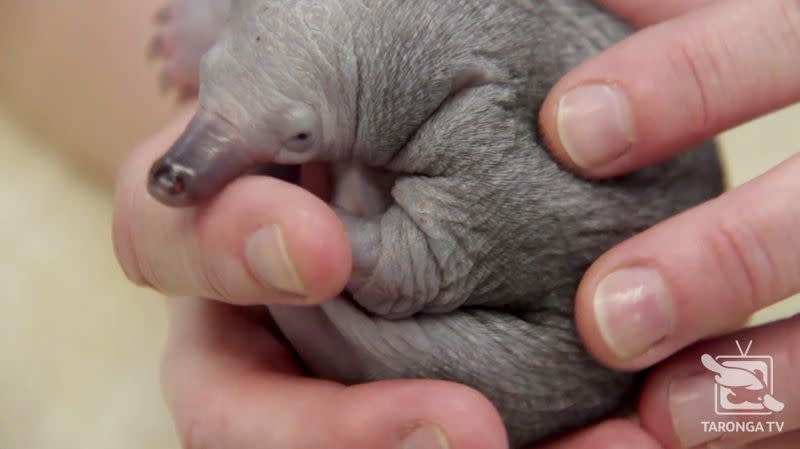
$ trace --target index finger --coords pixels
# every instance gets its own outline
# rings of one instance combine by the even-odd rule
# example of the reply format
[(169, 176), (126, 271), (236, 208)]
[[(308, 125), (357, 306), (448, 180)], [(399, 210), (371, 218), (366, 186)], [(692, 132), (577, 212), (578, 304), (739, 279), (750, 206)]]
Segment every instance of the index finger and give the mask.
[(556, 157), (579, 173), (592, 178), (616, 176), (665, 159), (707, 139), (721, 131), (799, 100), (800, 96), (800, 26), (800, 3), (796, 0), (730, 0), (712, 3), (691, 13), (643, 30), (569, 73), (552, 90), (539, 113), (542, 131)]

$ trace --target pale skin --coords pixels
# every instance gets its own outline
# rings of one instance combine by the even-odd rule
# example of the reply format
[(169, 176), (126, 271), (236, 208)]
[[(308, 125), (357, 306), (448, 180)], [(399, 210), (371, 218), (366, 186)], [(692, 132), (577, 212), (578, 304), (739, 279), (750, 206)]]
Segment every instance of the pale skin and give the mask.
[[(342, 226), (328, 206), (308, 190), (270, 178), (252, 176), (235, 181), (210, 203), (194, 211), (163, 208), (146, 193), (145, 181), (150, 164), (176, 139), (193, 109), (189, 105), (181, 118), (133, 152), (120, 176), (116, 198), (115, 245), (128, 277), (176, 298), (169, 301), (172, 329), (164, 359), (163, 386), (185, 446), (233, 449), (303, 447), (400, 447), (401, 441), (431, 441), (452, 449), (503, 448), (506, 443), (501, 421), (489, 401), (463, 386), (437, 381), (391, 381), (348, 387), (302, 376), (289, 353), (259, 320), (260, 311), (237, 299), (258, 297), (261, 303), (315, 304), (340, 292), (350, 272), (350, 253)], [(680, 401), (669, 402), (682, 377), (697, 371), (699, 355), (727, 353), (732, 340), (757, 340), (757, 352), (776, 355), (776, 384), (789, 385), (800, 359), (794, 343), (800, 335), (800, 320), (792, 319), (743, 332), (737, 330), (751, 313), (800, 290), (800, 211), (795, 200), (800, 192), (800, 157), (793, 157), (751, 182), (621, 244), (596, 261), (583, 278), (576, 300), (576, 317), (583, 340), (594, 356), (611, 367), (635, 370), (659, 364), (650, 374), (637, 403), (639, 421), (610, 420), (543, 447), (585, 449), (601, 447), (656, 449), (702, 447), (709, 435), (698, 435)], [(540, 124), (556, 157), (586, 176), (601, 177), (622, 173), (663, 158), (734, 125), (800, 100), (800, 2), (793, 0), (721, 0), (717, 1), (597, 0), (643, 29), (636, 35), (572, 71), (552, 90), (540, 114)], [(628, 321), (602, 325), (596, 302), (598, 286), (611, 274), (627, 268), (644, 269), (661, 279), (662, 312), (668, 314), (666, 335), (644, 348), (623, 340), (632, 336), (612, 326), (629, 327)], [(278, 224), (283, 231), (284, 247), (302, 287), (300, 294), (290, 296), (256, 282), (254, 278), (227, 274), (249, 272), (242, 242), (264, 224)], [(606, 142), (607, 153), (581, 151), (582, 136), (570, 132), (569, 116), (592, 117), (563, 99), (577, 88), (600, 83), (627, 99), (622, 127), (607, 123), (590, 137)], [(793, 448), (800, 437), (800, 398), (796, 389), (783, 388), (781, 399), (786, 405), (782, 435), (739, 433), (717, 441), (718, 447)], [(311, 166), (305, 171), (302, 184), (324, 198), (318, 177)], [(706, 338), (734, 332), (714, 340)]]

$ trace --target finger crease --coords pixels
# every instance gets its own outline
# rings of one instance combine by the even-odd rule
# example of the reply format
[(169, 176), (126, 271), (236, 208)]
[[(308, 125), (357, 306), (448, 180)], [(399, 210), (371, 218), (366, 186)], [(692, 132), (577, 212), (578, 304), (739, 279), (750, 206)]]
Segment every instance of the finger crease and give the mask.
[(202, 270), (202, 276), (205, 284), (213, 296), (214, 294), (214, 299), (220, 300), (231, 297), (225, 291), (223, 279), (216, 264), (212, 262), (207, 266), (205, 270)]
[[(726, 221), (722, 221), (716, 228), (718, 237), (714, 240), (718, 243), (717, 253), (721, 256), (721, 260), (730, 260), (738, 266), (738, 272), (744, 275), (745, 285), (743, 291), (733, 293), (746, 299), (748, 308), (747, 312), (752, 313), (761, 308), (760, 306), (761, 302), (758, 292), (758, 280), (757, 273), (754, 273), (750, 263), (748, 263), (748, 255), (744, 250), (739, 238), (736, 237), (737, 233), (730, 228)], [(740, 276), (733, 276), (728, 279), (740, 279)]]
[(700, 69), (696, 60), (687, 49), (686, 45), (680, 45), (681, 54), (687, 66), (691, 72), (691, 77), (693, 82), (700, 108), (699, 107), (700, 114), (699, 119), (700, 125), (699, 129), (704, 130), (708, 128), (710, 117), (710, 99), (708, 95), (707, 89), (703, 80)]

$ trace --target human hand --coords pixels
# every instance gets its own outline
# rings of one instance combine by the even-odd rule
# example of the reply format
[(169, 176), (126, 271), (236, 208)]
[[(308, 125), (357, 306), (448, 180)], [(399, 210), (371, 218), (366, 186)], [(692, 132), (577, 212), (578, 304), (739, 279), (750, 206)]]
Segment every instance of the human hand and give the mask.
[[(714, 440), (714, 447), (790, 448), (800, 439), (800, 393), (793, 387), (792, 375), (800, 361), (795, 342), (800, 338), (800, 319), (793, 319), (697, 344), (677, 356), (667, 357), (698, 341), (738, 330), (753, 312), (800, 291), (800, 207), (795, 200), (800, 192), (800, 156), (794, 156), (760, 177), (701, 206), (669, 220), (621, 244), (597, 260), (584, 277), (577, 295), (576, 318), (584, 341), (597, 358), (610, 366), (628, 370), (641, 369), (668, 359), (651, 373), (638, 404), (641, 427), (657, 439), (649, 447), (694, 447)], [(596, 0), (645, 29), (567, 74), (552, 90), (540, 113), (541, 128), (557, 158), (586, 177), (599, 178), (617, 175), (663, 159), (742, 122), (800, 100), (800, 3), (795, 0), (656, 1)], [(781, 437), (765, 432), (706, 433), (700, 421), (729, 421), (736, 417), (714, 415), (713, 374), (700, 365), (700, 354), (729, 354), (736, 340), (754, 340), (753, 353), (772, 355), (775, 362), (775, 390), (787, 408), (768, 419), (785, 422)], [(624, 443), (635, 434), (643, 438), (641, 428), (630, 426), (620, 433), (616, 448), (643, 447)], [(604, 430), (602, 426), (570, 440), (570, 447), (580, 448), (579, 439)]]
[[(143, 184), (144, 160), (153, 161), (146, 157), (140, 160), (138, 169), (129, 168), (124, 172), (135, 178), (141, 175), (140, 179), (123, 181), (118, 202), (124, 206), (118, 210), (117, 229), (119, 253), (132, 277), (150, 283), (160, 290), (174, 293), (216, 297), (215, 291), (236, 304), (252, 304), (266, 297), (268, 301), (291, 303), (300, 299), (279, 294), (270, 287), (266, 292), (250, 273), (271, 273), (261, 277), (267, 279), (267, 283), (281, 290), (297, 290), (298, 283), (305, 293), (302, 297), (309, 303), (317, 302), (331, 291), (340, 291), (344, 281), (336, 280), (337, 267), (333, 267), (333, 277), (328, 280), (314, 280), (316, 275), (330, 268), (318, 271), (314, 268), (318, 262), (335, 261), (336, 257), (346, 255), (347, 251), (340, 248), (305, 251), (302, 235), (293, 238), (293, 234), (284, 236), (284, 246), (289, 254), (311, 254), (307, 263), (293, 259), (297, 276), (284, 269), (263, 270), (251, 266), (244, 261), (247, 250), (238, 247), (238, 242), (247, 240), (245, 236), (266, 222), (264, 218), (286, 219), (288, 224), (292, 224), (290, 216), (283, 216), (280, 207), (255, 210), (250, 206), (253, 202), (235, 202), (235, 197), (242, 198), (248, 192), (259, 191), (255, 204), (266, 200), (263, 195), (264, 182), (269, 182), (273, 192), (285, 196), (278, 201), (310, 208), (310, 217), (323, 220), (323, 225), (310, 231), (330, 231), (326, 216), (313, 200), (313, 196), (304, 194), (288, 185), (273, 180), (245, 178), (233, 184), (211, 204), (190, 215), (181, 212), (171, 216), (147, 215), (150, 199), (136, 189)], [(173, 338), (165, 362), (165, 389), (173, 404), (178, 422), (189, 423), (181, 426), (189, 444), (203, 444), (208, 441), (219, 442), (224, 448), (248, 444), (246, 428), (257, 430), (249, 433), (252, 439), (262, 444), (267, 436), (283, 429), (287, 429), (285, 442), (315, 444), (317, 435), (342, 436), (334, 433), (337, 427), (342, 427), (336, 419), (348, 414), (343, 410), (363, 410), (369, 410), (367, 401), (342, 401), (346, 393), (332, 401), (347, 406), (335, 411), (333, 406), (327, 408), (327, 414), (311, 424), (319, 427), (320, 433), (305, 431), (308, 427), (300, 416), (309, 411), (300, 409), (286, 412), (285, 401), (273, 401), (276, 408), (264, 409), (265, 399), (274, 393), (293, 402), (311, 403), (310, 408), (318, 404), (304, 394), (306, 382), (322, 382), (299, 378), (296, 371), (289, 370), (299, 382), (292, 389), (286, 384), (275, 390), (266, 390), (269, 385), (276, 386), (275, 378), (266, 379), (259, 389), (266, 393), (260, 396), (242, 385), (249, 384), (258, 376), (242, 377), (242, 370), (235, 369), (230, 372), (224, 368), (242, 366), (224, 357), (208, 357), (209, 353), (197, 348), (193, 338), (180, 339)], [(446, 434), (451, 447), (464, 447), (468, 444), (485, 447), (493, 441), (502, 441), (502, 428), (497, 420), (491, 421), (493, 410), (469, 390), (459, 387), (452, 397), (464, 395), (476, 405), (470, 407), (469, 413), (490, 418), (490, 425), (480, 422), (483, 418), (472, 420), (459, 418), (457, 423), (443, 421), (449, 416), (456, 416), (460, 413), (449, 413), (439, 422), (433, 420)], [(597, 444), (600, 439), (614, 437), (614, 444), (628, 443), (630, 447), (657, 447), (655, 441), (627, 422), (613, 421), (561, 442), (576, 448), (581, 444)], [(375, 423), (378, 438), (396, 438), (395, 425), (399, 422), (390, 418), (398, 410), (390, 410)], [(209, 399), (222, 406), (218, 407), (195, 407), (189, 400), (204, 390), (210, 384), (219, 395)], [(285, 366), (266, 368), (253, 353), (245, 353), (236, 358), (244, 365), (262, 367), (260, 374), (280, 372)], [(221, 376), (230, 381), (224, 385), (233, 385), (233, 390), (218, 388), (218, 379), (196, 374), (204, 360), (209, 361), (208, 370), (214, 373), (225, 373)], [(375, 445), (373, 440), (367, 441), (362, 428), (341, 432), (345, 437), (358, 438), (358, 441), (345, 441), (352, 447)], [(471, 435), (467, 438), (458, 438), (459, 433), (479, 426), (487, 430), (485, 443)], [(236, 334), (231, 330), (243, 328), (243, 320), (224, 321), (222, 336)], [(291, 421), (274, 427), (261, 422), (267, 416), (275, 416)], [(196, 360), (188, 358), (183, 365), (169, 354), (206, 354)], [(437, 385), (435, 395), (430, 392), (413, 393), (414, 400), (422, 400), (442, 394)], [(665, 388), (658, 389), (658, 382), (652, 381), (648, 386), (655, 395), (665, 392)], [(205, 378), (194, 385), (186, 385), (186, 375)], [(241, 391), (231, 403), (223, 400), (237, 389)], [(136, 262), (133, 248), (138, 246), (136, 255), (149, 254), (153, 259), (145, 257)], [(268, 351), (264, 358), (279, 360), (283, 357)], [(178, 386), (171, 386), (167, 373), (183, 373), (172, 378)], [(202, 323), (205, 315), (198, 313), (191, 322)], [(256, 410), (247, 420), (242, 415), (242, 410)], [(245, 428), (225, 426), (226, 422), (239, 422)], [(220, 316), (223, 310), (233, 311), (239, 309), (215, 309), (211, 315)], [(269, 262), (268, 267), (282, 267), (281, 263)], [(429, 383), (417, 381), (412, 389)], [(193, 316), (188, 312), (180, 312), (176, 316)], [(268, 342), (274, 342), (273, 338), (262, 332)], [(668, 428), (669, 419), (660, 423)], [(148, 229), (147, 222), (158, 225)], [(340, 240), (334, 236), (327, 243)], [(236, 403), (251, 398), (244, 405)], [(249, 425), (254, 417), (259, 423)], [(425, 410), (418, 408), (410, 407), (409, 410)], [(179, 386), (187, 386), (184, 390), (178, 390)], [(133, 159), (129, 167), (137, 164)], [(201, 328), (209, 327), (207, 321)], [(159, 146), (161, 152), (167, 146)], [(177, 391), (173, 397), (169, 391)], [(379, 427), (384, 421), (387, 427)], [(192, 330), (198, 327), (186, 326)], [(456, 388), (451, 383), (446, 386)], [(619, 438), (617, 431), (623, 432)], [(342, 391), (354, 391), (348, 388)], [(187, 398), (181, 403), (180, 398)]]
[[(313, 305), (342, 291), (350, 271), (350, 251), (340, 222), (325, 203), (305, 189), (272, 178), (248, 177), (237, 179), (208, 204), (192, 209), (165, 208), (147, 193), (145, 179), (151, 164), (181, 132), (192, 111), (190, 106), (176, 122), (135, 151), (122, 169), (115, 202), (114, 239), (118, 257), (129, 278), (167, 294), (193, 296), (169, 300), (171, 332), (163, 362), (162, 384), (185, 448), (217, 447), (226, 449), (275, 448), (417, 448), (500, 449), (506, 447), (505, 429), (493, 405), (479, 393), (460, 384), (438, 381), (386, 381), (346, 387), (338, 383), (305, 377), (290, 350), (270, 331), (268, 315), (261, 304)], [(280, 226), (283, 243), (266, 242), (259, 230), (272, 223)], [(317, 176), (309, 169), (304, 173), (303, 186), (319, 193)], [(286, 255), (280, 260), (260, 260), (277, 254)], [(223, 300), (229, 304), (199, 298)]]

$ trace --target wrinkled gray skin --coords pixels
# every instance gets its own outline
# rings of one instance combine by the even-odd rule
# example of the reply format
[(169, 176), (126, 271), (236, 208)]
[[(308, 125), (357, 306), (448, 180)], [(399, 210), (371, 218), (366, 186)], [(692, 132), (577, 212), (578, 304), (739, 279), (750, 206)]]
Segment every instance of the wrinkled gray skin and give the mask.
[[(582, 0), (232, 0), (228, 23), (200, 66), (200, 110), (176, 145), (152, 169), (150, 191), (166, 205), (189, 206), (208, 199), (233, 178), (264, 163), (294, 164), (329, 160), (338, 180), (334, 200), (352, 243), (355, 268), (346, 293), (318, 308), (269, 307), (277, 323), (311, 372), (348, 383), (394, 378), (431, 378), (452, 380), (472, 386), (490, 398), (501, 412), (515, 446), (585, 424), (613, 412), (630, 388), (633, 376), (604, 369), (587, 355), (576, 334), (573, 321), (573, 299), (579, 279), (590, 263), (610, 246), (675, 213), (719, 194), (722, 178), (713, 145), (708, 144), (678, 158), (627, 177), (605, 182), (588, 182), (568, 173), (549, 157), (536, 133), (536, 112), (548, 89), (571, 67), (627, 34), (626, 26)], [(177, 0), (164, 27), (191, 26), (179, 13), (188, 8), (223, 11), (224, 0)], [(203, 45), (190, 39), (176, 44), (191, 48)]]

